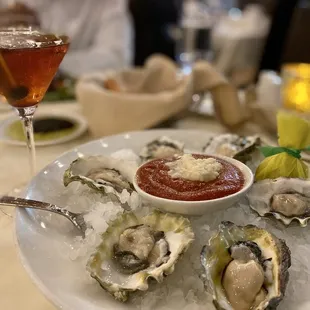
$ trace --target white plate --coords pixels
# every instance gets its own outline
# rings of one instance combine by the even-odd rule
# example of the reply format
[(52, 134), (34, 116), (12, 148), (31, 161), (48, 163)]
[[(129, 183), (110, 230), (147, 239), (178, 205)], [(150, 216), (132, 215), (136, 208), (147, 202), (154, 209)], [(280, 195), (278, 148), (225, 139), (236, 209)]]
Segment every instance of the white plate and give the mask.
[[(47, 222), (41, 212), (30, 210), (17, 209), (16, 218), (16, 235), (19, 251), (23, 264), (33, 280), (46, 296), (51, 301), (60, 309), (67, 310), (105, 310), (138, 309), (131, 304), (122, 304), (115, 301), (96, 284), (85, 285), (85, 281), (81, 281), (85, 274), (85, 266), (80, 262), (70, 260), (68, 253), (70, 245), (73, 241), (74, 236), (68, 230), (69, 221), (55, 216), (52, 221)], [(151, 131), (135, 132), (109, 137), (82, 145), (63, 155), (43, 169), (30, 183), (25, 195), (27, 198), (59, 203), (64, 190), (62, 183), (63, 173), (70, 163), (81, 155), (108, 154), (124, 148), (130, 148), (137, 152), (149, 141), (163, 135), (184, 141), (189, 150), (200, 150), (210, 135), (210, 132), (191, 130), (153, 130)], [(294, 305), (295, 309), (305, 309), (301, 303)], [(58, 194), (52, 195), (52, 190), (56, 190)], [(206, 305), (207, 309), (212, 309), (211, 305)]]
[[(58, 138), (41, 141), (36, 141), (35, 144), (37, 146), (46, 146), (58, 144), (70, 141), (75, 139), (79, 137), (84, 133), (85, 133), (88, 127), (85, 119), (81, 116), (72, 112), (70, 115), (65, 115), (60, 113), (52, 112), (44, 112), (36, 111), (34, 118), (37, 119), (52, 117), (67, 120), (73, 122), (76, 126), (75, 130), (68, 134), (64, 136)], [(13, 123), (20, 119), (16, 116), (11, 116), (4, 120), (0, 124), (0, 141), (12, 145), (23, 146), (27, 145), (22, 141), (16, 140), (7, 135), (7, 128)]]

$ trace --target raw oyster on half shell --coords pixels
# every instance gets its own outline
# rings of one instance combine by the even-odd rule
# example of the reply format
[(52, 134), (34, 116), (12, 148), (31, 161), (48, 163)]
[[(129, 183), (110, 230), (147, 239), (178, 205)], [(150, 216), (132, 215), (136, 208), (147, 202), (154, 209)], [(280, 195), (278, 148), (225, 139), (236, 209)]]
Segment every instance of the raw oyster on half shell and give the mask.
[(170, 138), (165, 136), (156, 139), (150, 142), (145, 146), (144, 146), (139, 154), (142, 161), (145, 162), (149, 160), (170, 157), (174, 155), (182, 155), (184, 150), (184, 143)]
[(221, 155), (231, 157), (236, 159), (244, 163), (251, 160), (251, 156), (255, 151), (260, 152), (257, 148), (260, 144), (260, 138), (257, 136), (241, 136), (234, 134), (222, 134), (217, 136), (211, 137), (205, 146), (204, 146), (202, 151), (207, 154), (214, 155)]
[(201, 261), (206, 273), (207, 285), (213, 296), (213, 301), (216, 308), (220, 310), (251, 310), (276, 309), (284, 296), (289, 277), (288, 270), (291, 264), (291, 260), (290, 251), (283, 240), (279, 239), (272, 234), (265, 230), (252, 225), (242, 226), (238, 226), (230, 222), (223, 222), (219, 226), (219, 230), (209, 241), (207, 245), (203, 247), (201, 254)]
[(251, 189), (247, 195), (251, 208), (257, 212), (261, 216), (272, 215), (277, 219), (288, 225), (294, 220), (298, 221), (302, 227), (307, 226), (307, 223), (310, 218), (310, 180), (293, 178), (278, 178), (276, 179), (267, 179), (254, 183)]
[(120, 217), (110, 224), (108, 229), (102, 236), (102, 242), (90, 258), (87, 267), (90, 275), (99, 282), (101, 286), (117, 300), (124, 302), (128, 299), (130, 293), (136, 291), (146, 291), (149, 285), (148, 280), (152, 278), (158, 282), (162, 282), (165, 276), (170, 274), (174, 271), (175, 265), (182, 254), (187, 250), (194, 239), (194, 234), (188, 219), (170, 214), (165, 214), (155, 210), (154, 212), (144, 217), (140, 217), (131, 212), (122, 214)]
[(127, 161), (106, 156), (90, 156), (88, 157), (79, 158), (71, 163), (70, 167), (66, 170), (63, 179), (64, 185), (67, 186), (72, 182), (77, 181), (87, 185), (89, 187), (106, 195), (119, 197), (125, 189), (130, 193), (134, 192), (133, 181), (134, 175), (137, 168), (130, 162), (129, 164)]

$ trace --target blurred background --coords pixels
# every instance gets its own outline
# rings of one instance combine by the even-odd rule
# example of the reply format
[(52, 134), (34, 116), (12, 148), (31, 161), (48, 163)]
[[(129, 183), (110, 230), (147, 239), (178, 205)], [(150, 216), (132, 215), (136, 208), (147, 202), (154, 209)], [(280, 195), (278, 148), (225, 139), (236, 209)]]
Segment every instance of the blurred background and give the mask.
[[(81, 105), (83, 113), (94, 136), (99, 136), (128, 130), (150, 128), (178, 115), (184, 110), (216, 117), (223, 125), (232, 128), (250, 120), (259, 124), (271, 133), (275, 132), (275, 112), (281, 108), (290, 109), (307, 116), (310, 109), (310, 41), (307, 36), (310, 25), (310, 1), (304, 0), (130, 0), (91, 0), (87, 1), (59, 0), (30, 0), (12, 1), (0, 0), (0, 27), (29, 26), (49, 32), (67, 34), (71, 40), (70, 49), (61, 66), (43, 101), (57, 103), (70, 100)], [(133, 113), (136, 109), (144, 110), (141, 105), (135, 107), (133, 101), (162, 101), (162, 97), (153, 97), (161, 93), (176, 90), (178, 84), (170, 85), (172, 73), (180, 80), (192, 75), (191, 90), (187, 92), (186, 103), (177, 108), (176, 101), (184, 100), (185, 96), (171, 99), (170, 105), (175, 104), (175, 109), (168, 113), (160, 113), (160, 118), (141, 124), (137, 121), (139, 113)], [(127, 104), (131, 104), (132, 124), (116, 127), (112, 130), (100, 129), (100, 122), (94, 117), (104, 114), (107, 118), (116, 115), (115, 105)], [(220, 88), (220, 92), (228, 96), (215, 100), (213, 90), (222, 83), (231, 85), (238, 95), (239, 103), (229, 102), (231, 97), (225, 88)], [(243, 115), (231, 122), (224, 116), (225, 112)], [(200, 66), (195, 72), (194, 67), (199, 61), (207, 62), (212, 68)], [(161, 55), (162, 58), (147, 64), (151, 55)], [(177, 71), (169, 71), (169, 65), (174, 65)], [(122, 97), (122, 93), (130, 93), (132, 97)], [(5, 98), (0, 98), (1, 102), (5, 105)]]

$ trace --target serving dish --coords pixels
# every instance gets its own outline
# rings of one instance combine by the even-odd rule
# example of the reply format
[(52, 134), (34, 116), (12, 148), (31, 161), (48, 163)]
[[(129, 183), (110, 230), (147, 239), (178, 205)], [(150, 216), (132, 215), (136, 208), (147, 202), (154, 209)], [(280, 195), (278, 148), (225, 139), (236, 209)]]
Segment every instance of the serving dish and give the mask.
[[(49, 216), (38, 211), (22, 210), (17, 210), (16, 219), (16, 233), (18, 248), (23, 264), (36, 284), (51, 301), (60, 309), (70, 310), (149, 309), (213, 309), (212, 298), (204, 288), (201, 273), (200, 255), (202, 247), (211, 237), (222, 221), (232, 221), (239, 225), (254, 224), (273, 233), (279, 238), (284, 239), (292, 252), (292, 265), (290, 269), (290, 280), (286, 291), (286, 295), (280, 306), (280, 310), (307, 309), (310, 305), (310, 299), (308, 295), (310, 284), (308, 277), (308, 265), (309, 250), (306, 244), (310, 242), (310, 238), (307, 229), (294, 225), (285, 228), (278, 222), (265, 218), (259, 217), (256, 212), (252, 211), (246, 200), (242, 199), (239, 203), (225, 210), (220, 210), (198, 217), (188, 217), (196, 235), (195, 240), (187, 251), (175, 266), (175, 271), (165, 279), (161, 284), (151, 285), (149, 291), (138, 293), (128, 303), (123, 304), (115, 300), (100, 287), (96, 281), (92, 280), (85, 268), (86, 262), (83, 256), (83, 246), (77, 250), (76, 246), (84, 243), (81, 239), (77, 239), (70, 223), (57, 217)], [(206, 142), (213, 134), (202, 131), (178, 130), (154, 130), (150, 131), (127, 133), (98, 140), (80, 146), (71, 151), (64, 154), (43, 169), (30, 183), (25, 194), (26, 198), (50, 202), (72, 208), (79, 212), (84, 205), (91, 205), (99, 207), (96, 225), (107, 227), (106, 219), (122, 208), (103, 202), (100, 194), (94, 194), (93, 190), (85, 185), (81, 186), (73, 183), (66, 188), (62, 184), (63, 175), (73, 161), (79, 158), (85, 158), (92, 155), (109, 155), (120, 156), (119, 151), (126, 149), (127, 155), (133, 162), (137, 157), (129, 149), (137, 154), (149, 142), (161, 136), (167, 136), (184, 142), (186, 149), (190, 152), (198, 151), (205, 147)], [(92, 242), (89, 237), (86, 242)], [(150, 207), (145, 206), (146, 210)]]

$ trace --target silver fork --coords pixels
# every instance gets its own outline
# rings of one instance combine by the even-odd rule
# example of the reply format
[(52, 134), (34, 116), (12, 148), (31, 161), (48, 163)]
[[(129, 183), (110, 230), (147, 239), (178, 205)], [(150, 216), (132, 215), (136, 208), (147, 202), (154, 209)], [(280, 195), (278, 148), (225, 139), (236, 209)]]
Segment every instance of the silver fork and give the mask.
[(84, 219), (84, 214), (79, 214), (71, 212), (64, 208), (48, 203), (39, 201), (20, 198), (8, 196), (0, 196), (0, 205), (6, 205), (18, 207), (23, 208), (29, 208), (42, 210), (52, 212), (63, 216), (72, 222), (74, 226), (80, 230), (84, 236), (87, 229), (87, 225)]

